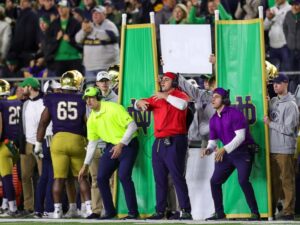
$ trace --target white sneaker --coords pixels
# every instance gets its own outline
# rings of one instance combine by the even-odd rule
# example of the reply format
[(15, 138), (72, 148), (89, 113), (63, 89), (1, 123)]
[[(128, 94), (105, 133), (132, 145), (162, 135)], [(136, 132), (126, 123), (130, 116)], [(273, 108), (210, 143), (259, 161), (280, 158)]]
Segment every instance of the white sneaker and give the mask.
[(80, 217), (82, 218), (86, 218), (87, 216), (86, 207), (82, 207), (80, 211)]
[(69, 209), (65, 215), (62, 217), (67, 218), (78, 218), (79, 216), (77, 212), (77, 208), (76, 210)]
[(53, 219), (61, 219), (63, 214), (62, 211), (55, 211), (52, 216)]
[(86, 218), (92, 214), (94, 213), (90, 210), (86, 210), (85, 215), (84, 219), (85, 218)]

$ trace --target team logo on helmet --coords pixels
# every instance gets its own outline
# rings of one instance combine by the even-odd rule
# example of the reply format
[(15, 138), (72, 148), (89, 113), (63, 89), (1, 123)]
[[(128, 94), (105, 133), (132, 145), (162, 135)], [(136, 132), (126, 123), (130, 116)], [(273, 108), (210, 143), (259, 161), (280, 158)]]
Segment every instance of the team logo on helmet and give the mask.
[(61, 85), (61, 89), (70, 90), (80, 90), (82, 86), (83, 82), (84, 79), (82, 74), (79, 71), (75, 70), (72, 70), (65, 72), (62, 76), (60, 80)]
[(117, 65), (112, 65), (107, 69), (107, 73), (108, 73), (111, 79), (112, 83), (112, 88), (114, 88), (118, 86), (120, 76), (119, 74), (120, 66), (116, 64)]
[(0, 96), (5, 96), (10, 94), (10, 85), (6, 80), (0, 79)]

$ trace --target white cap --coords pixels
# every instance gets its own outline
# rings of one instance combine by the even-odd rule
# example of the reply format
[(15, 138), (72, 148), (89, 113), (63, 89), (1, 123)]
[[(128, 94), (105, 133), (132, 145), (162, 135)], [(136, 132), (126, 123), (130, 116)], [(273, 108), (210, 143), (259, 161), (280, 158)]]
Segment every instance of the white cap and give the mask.
[(111, 78), (109, 74), (105, 71), (102, 71), (98, 72), (98, 73), (96, 77), (96, 81), (101, 81), (102, 79), (106, 79), (111, 80)]
[(46, 81), (43, 87), (43, 89), (44, 93), (48, 93), (47, 92), (49, 88), (49, 87), (53, 89), (57, 89), (61, 88), (61, 84), (58, 82), (54, 80), (49, 80), (47, 81)]
[(199, 87), (199, 86), (196, 81), (197, 80), (192, 79), (188, 79), (190, 80), (187, 80), (187, 82), (197, 88)]
[(95, 12), (97, 12), (101, 13), (106, 14), (106, 8), (103, 6), (99, 5), (97, 6), (92, 9), (92, 13)]

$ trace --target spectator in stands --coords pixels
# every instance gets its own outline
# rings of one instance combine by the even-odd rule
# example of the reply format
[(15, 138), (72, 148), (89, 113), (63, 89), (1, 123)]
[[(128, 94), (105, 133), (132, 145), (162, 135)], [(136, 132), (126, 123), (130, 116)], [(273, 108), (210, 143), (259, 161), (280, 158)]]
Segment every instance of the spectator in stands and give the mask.
[(2, 68), (0, 69), (1, 77), (10, 78), (19, 77), (23, 77), (23, 70), (22, 72), (19, 68), (18, 61), (15, 55), (13, 54), (8, 54), (6, 61), (6, 62)]
[(142, 5), (140, 0), (130, 0), (126, 2), (126, 7), (125, 11), (127, 15), (127, 23), (130, 24), (137, 24), (142, 23), (142, 16), (143, 10), (142, 12), (141, 7)]
[(75, 38), (76, 33), (80, 30), (80, 24), (74, 18), (70, 16), (70, 3), (66, 0), (61, 0), (58, 5), (59, 18), (55, 20), (51, 23), (49, 28), (46, 33), (45, 42), (45, 51), (44, 49), (45, 58), (48, 68), (48, 76), (59, 76), (68, 70), (77, 70), (82, 72), (83, 68), (82, 66), (81, 47), (76, 43)]
[(118, 43), (119, 37), (119, 33), (117, 27), (110, 20), (106, 19), (106, 8), (102, 6), (98, 6), (93, 9), (93, 22), (83, 21), (81, 30), (76, 34), (76, 39), (77, 43), (83, 44), (83, 63), (85, 67), (86, 72), (85, 73), (87, 80), (91, 80), (95, 81), (96, 76), (98, 72), (103, 70), (107, 70), (110, 65), (119, 63), (119, 47)]
[(11, 20), (10, 25), (11, 23), (13, 28), (16, 21), (19, 16), (20, 10), (15, 3), (14, 0), (5, 0), (5, 13), (7, 17)]
[(38, 11), (38, 17), (45, 17), (51, 22), (55, 20), (58, 16), (57, 6), (56, 8), (55, 3), (55, 1), (53, 0), (43, 0), (43, 3), (41, 7)]
[(105, 6), (106, 10), (106, 18), (113, 22), (117, 27), (120, 32), (120, 29), (122, 21), (122, 16), (120, 11), (116, 9), (114, 5), (111, 1), (112, 0), (105, 0), (103, 4)]
[(181, 211), (179, 219), (188, 220), (192, 220), (190, 202), (186, 180), (184, 176), (185, 166), (185, 159), (188, 147), (186, 118), (187, 112), (187, 108), (189, 97), (182, 91), (178, 87), (178, 78), (176, 74), (167, 71), (163, 76), (160, 83), (161, 91), (156, 93), (155, 95), (147, 99), (138, 100), (135, 105), (135, 109), (153, 111), (155, 128), (154, 134), (156, 139), (153, 145), (152, 158), (152, 163), (155, 181), (156, 195), (156, 212), (151, 216), (147, 218), (157, 220), (164, 218), (167, 204), (168, 180), (168, 174), (171, 175), (176, 191)]
[(16, 54), (18, 58), (20, 67), (27, 67), (30, 61), (34, 56), (38, 48), (38, 41), (39, 23), (38, 18), (31, 8), (31, 0), (20, 0), (20, 6), (21, 10), (20, 15), (17, 20), (15, 28), (11, 46), (10, 51), (11, 52)]
[(0, 64), (3, 64), (5, 61), (8, 51), (10, 47), (10, 41), (12, 36), (12, 32), (10, 24), (5, 21), (5, 10), (1, 5), (0, 8)]
[(238, 3), (238, 5), (234, 15), (236, 19), (246, 20), (247, 19), (253, 19), (258, 17), (258, 6), (262, 5), (261, 4), (261, 0), (240, 0)]
[(87, 21), (92, 21), (92, 13), (93, 7), (94, 9), (97, 5), (97, 4), (96, 0), (83, 0), (84, 7), (83, 8), (83, 12), (85, 19), (89, 20)]
[(290, 70), (290, 56), (285, 37), (283, 30), (283, 24), (286, 14), (291, 8), (287, 0), (276, 0), (276, 5), (271, 8), (266, 10), (266, 17), (264, 21), (264, 29), (269, 31), (268, 33), (269, 39), (269, 43), (270, 47), (269, 52), (270, 62), (272, 63), (282, 71)]
[[(229, 91), (227, 91), (222, 88), (217, 88), (213, 91), (212, 100), (212, 105), (216, 112), (211, 118), (209, 124), (209, 141), (206, 149), (203, 149), (201, 153), (202, 157), (215, 151), (215, 168), (212, 177), (210, 181), (213, 200), (214, 201), (215, 211), (214, 215), (205, 220), (220, 220), (226, 218), (224, 211), (222, 191), (222, 184), (226, 182), (226, 181), (235, 169), (237, 170), (239, 183), (244, 194), (248, 205), (251, 211), (251, 216), (248, 220), (260, 220), (260, 216), (257, 203), (252, 185), (249, 180), (250, 175), (252, 168), (252, 164), (254, 156), (254, 150), (251, 149), (256, 145), (250, 133), (247, 120), (241, 111), (233, 107), (230, 107), (230, 100)], [(218, 139), (225, 145), (217, 150), (217, 143)]]
[(215, 34), (215, 28), (214, 24), (215, 18), (214, 12), (217, 8), (218, 9), (220, 13), (220, 19), (225, 20), (231, 20), (232, 16), (226, 12), (225, 8), (222, 5), (219, 0), (208, 0), (207, 4), (207, 8), (208, 14), (205, 15), (197, 18), (196, 13), (197, 8), (199, 5), (199, 1), (197, 0), (191, 0), (192, 6), (189, 12), (187, 20), (189, 24), (210, 24), (211, 28), (212, 47), (213, 53), (215, 48), (214, 42)]
[(77, 7), (72, 9), (72, 14), (74, 18), (75, 19), (81, 24), (85, 19), (83, 10), (81, 8)]
[(287, 46), (290, 51), (290, 58), (289, 58), (291, 65), (291, 70), (293, 71), (297, 71), (298, 73), (299, 74), (290, 76), (289, 87), (289, 92), (294, 93), (296, 89), (298, 84), (300, 84), (300, 0), (292, 0), (291, 3), (292, 7), (290, 11), (288, 11), (285, 17), (283, 25), (283, 29), (285, 36), (287, 44)]
[(176, 5), (176, 1), (174, 0), (163, 0), (163, 7), (160, 11), (155, 14), (155, 17), (156, 31), (159, 32), (159, 25), (162, 24), (167, 24), (169, 20), (172, 15), (173, 10)]
[(176, 5), (172, 13), (172, 15), (169, 20), (169, 24), (183, 24), (187, 23), (187, 18), (188, 12), (187, 7), (183, 4), (181, 3)]
[(269, 128), (270, 135), (271, 167), (272, 195), (272, 201), (273, 211), (274, 213), (282, 190), (284, 195), (283, 215), (281, 219), (288, 220), (294, 220), (295, 208), (295, 176), (294, 157), (296, 145), (296, 140), (298, 132), (299, 118), (299, 114), (298, 107), (293, 96), (288, 91), (288, 77), (281, 74), (273, 80), (273, 84), (274, 90), (277, 96), (272, 98), (269, 103), (269, 116), (264, 116), (264, 122)]

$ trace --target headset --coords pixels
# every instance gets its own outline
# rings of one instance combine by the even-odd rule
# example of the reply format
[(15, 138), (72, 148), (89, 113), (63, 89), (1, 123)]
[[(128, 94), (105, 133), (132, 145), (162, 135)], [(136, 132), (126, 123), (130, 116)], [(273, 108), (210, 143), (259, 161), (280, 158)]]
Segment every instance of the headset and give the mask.
[(173, 88), (177, 88), (179, 85), (178, 76), (179, 78), (179, 73), (175, 74), (174, 72), (175, 77), (172, 81), (172, 86)]
[(227, 105), (225, 106), (230, 106), (231, 102), (230, 101), (230, 91), (228, 88), (227, 92), (225, 89), (226, 93), (227, 94), (223, 97), (222, 98), (222, 104)]

